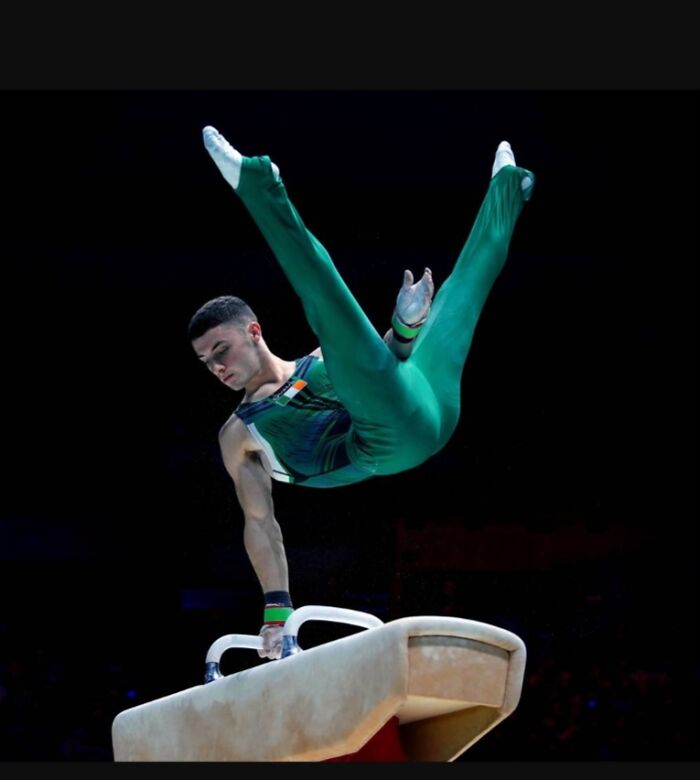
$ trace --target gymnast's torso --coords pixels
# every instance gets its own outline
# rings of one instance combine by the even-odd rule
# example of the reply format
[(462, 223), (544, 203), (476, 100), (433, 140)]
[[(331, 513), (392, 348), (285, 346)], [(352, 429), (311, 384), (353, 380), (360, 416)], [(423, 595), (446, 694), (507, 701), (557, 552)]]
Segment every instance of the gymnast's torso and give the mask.
[(318, 355), (312, 353), (296, 360), (293, 375), (270, 395), (260, 400), (240, 403), (234, 413), (244, 424), (249, 434), (261, 449), (261, 460), (273, 479), (284, 482), (319, 488), (341, 486), (364, 480), (372, 476), (372, 472), (352, 464), (348, 454), (348, 442), (354, 434), (350, 415), (338, 398), (328, 377), (323, 359)]

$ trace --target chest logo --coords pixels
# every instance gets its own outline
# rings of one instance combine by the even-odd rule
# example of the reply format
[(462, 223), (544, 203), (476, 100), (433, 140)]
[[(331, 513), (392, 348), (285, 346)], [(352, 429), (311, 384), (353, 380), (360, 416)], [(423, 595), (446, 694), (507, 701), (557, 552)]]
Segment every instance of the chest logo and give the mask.
[(293, 376), (275, 395), (272, 399), (277, 405), (285, 405), (308, 384), (305, 380)]

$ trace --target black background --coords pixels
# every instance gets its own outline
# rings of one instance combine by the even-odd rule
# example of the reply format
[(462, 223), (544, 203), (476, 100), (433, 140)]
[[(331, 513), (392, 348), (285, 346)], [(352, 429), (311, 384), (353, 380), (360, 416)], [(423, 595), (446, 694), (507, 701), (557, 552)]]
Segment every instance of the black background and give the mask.
[[(218, 454), (215, 435), (239, 399), (208, 376), (186, 342), (187, 319), (204, 300), (229, 291), (251, 302), (274, 353), (294, 358), (317, 346), (293, 293), (258, 231), (201, 146), (201, 127), (213, 123), (244, 154), (269, 154), (280, 167), (291, 197), (380, 331), (386, 329), (404, 268), (432, 267), (438, 286), (452, 267), (485, 192), (497, 143), (509, 139), (519, 163), (537, 173), (537, 187), (517, 226), (508, 260), (481, 317), (464, 374), (461, 424), (442, 454), (409, 473), (330, 491), (274, 485), (277, 514), (285, 534), (294, 603), (328, 603), (374, 612), (386, 620), (405, 615), (449, 613), (514, 629), (528, 644), (530, 670), (567, 698), (562, 670), (581, 680), (600, 664), (619, 688), (651, 673), (661, 700), (597, 697), (598, 706), (615, 708), (616, 738), (578, 721), (578, 739), (568, 743), (547, 730), (547, 707), (529, 709), (538, 681), (528, 680), (518, 712), (466, 754), (468, 758), (696, 759), (693, 698), (697, 685), (695, 567), (695, 289), (697, 197), (697, 101), (695, 93), (643, 91), (376, 90), (98, 91), (4, 92), (0, 147), (3, 191), (3, 500), (0, 518), (0, 670), (5, 676), (0, 759), (110, 759), (109, 723), (121, 708), (200, 683), (207, 646), (222, 633), (257, 633), (263, 604), (242, 547), (240, 510)], [(259, 662), (243, 653), (227, 662), (229, 671)], [(410, 533), (409, 552), (398, 545)], [(59, 719), (59, 701), (71, 706)]]

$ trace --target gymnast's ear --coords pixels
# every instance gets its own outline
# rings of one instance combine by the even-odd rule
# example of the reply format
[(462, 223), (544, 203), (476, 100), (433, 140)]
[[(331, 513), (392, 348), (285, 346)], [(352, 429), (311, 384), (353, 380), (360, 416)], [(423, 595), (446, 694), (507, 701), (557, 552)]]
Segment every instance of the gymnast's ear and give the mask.
[(252, 321), (246, 326), (246, 330), (255, 342), (259, 341), (262, 335), (261, 330), (260, 324), (256, 321)]

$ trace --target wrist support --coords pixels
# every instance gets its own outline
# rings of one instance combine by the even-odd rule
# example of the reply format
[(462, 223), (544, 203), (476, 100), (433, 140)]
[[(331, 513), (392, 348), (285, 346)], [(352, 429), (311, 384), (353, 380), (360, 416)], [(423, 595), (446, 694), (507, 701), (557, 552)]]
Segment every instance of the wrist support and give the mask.
[(402, 341), (409, 341), (415, 338), (418, 334), (425, 320), (422, 321), (410, 326), (404, 323), (400, 318), (396, 312), (394, 312), (391, 321), (392, 328), (395, 334), (400, 337)]
[(265, 593), (264, 621), (265, 625), (283, 625), (294, 610), (292, 604), (290, 594), (285, 591), (271, 591)]

